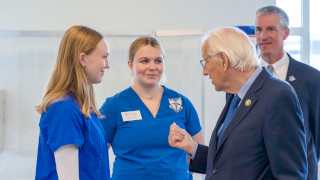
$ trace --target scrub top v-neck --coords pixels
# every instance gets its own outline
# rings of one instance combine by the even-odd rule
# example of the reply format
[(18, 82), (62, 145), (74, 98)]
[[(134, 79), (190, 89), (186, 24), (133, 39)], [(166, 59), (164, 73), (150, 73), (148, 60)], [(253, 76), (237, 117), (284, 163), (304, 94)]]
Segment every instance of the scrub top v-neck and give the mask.
[(132, 92), (132, 93), (136, 95), (135, 98), (138, 103), (136, 104), (138, 104), (142, 107), (144, 107), (144, 109), (146, 112), (149, 111), (149, 114), (152, 116), (148, 118), (152, 119), (152, 118), (156, 119), (159, 112), (160, 112), (161, 104), (163, 104), (163, 98), (164, 96), (161, 97), (159, 108), (156, 115), (154, 117), (151, 111), (149, 109), (144, 103), (137, 93), (130, 87), (130, 88)]
[(159, 109), (155, 118), (151, 112), (132, 88), (130, 87), (112, 97), (108, 98), (99, 111), (106, 117), (101, 120), (107, 137), (107, 141), (112, 145), (113, 151), (116, 156), (114, 164), (112, 179), (119, 180), (128, 179), (165, 179), (169, 177), (173, 180), (188, 179), (190, 175), (188, 171), (188, 166), (186, 158), (186, 152), (179, 149), (170, 147), (168, 143), (168, 137), (171, 123), (175, 122), (179, 126), (187, 131), (191, 136), (195, 135), (201, 131), (199, 119), (195, 109), (190, 101), (184, 96), (164, 86), (164, 90), (162, 96)]

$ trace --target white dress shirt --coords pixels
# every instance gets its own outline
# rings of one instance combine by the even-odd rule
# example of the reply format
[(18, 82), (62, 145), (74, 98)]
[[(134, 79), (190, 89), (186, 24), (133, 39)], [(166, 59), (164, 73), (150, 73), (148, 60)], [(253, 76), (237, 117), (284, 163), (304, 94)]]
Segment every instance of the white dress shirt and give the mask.
[[(276, 62), (277, 63), (271, 64), (273, 66), (274, 70), (273, 75), (278, 78), (285, 81), (287, 73), (289, 64), (289, 58), (286, 52), (284, 52), (284, 54), (281, 59)], [(269, 64), (261, 57), (260, 56), (261, 60), (261, 65), (264, 67), (268, 66)]]

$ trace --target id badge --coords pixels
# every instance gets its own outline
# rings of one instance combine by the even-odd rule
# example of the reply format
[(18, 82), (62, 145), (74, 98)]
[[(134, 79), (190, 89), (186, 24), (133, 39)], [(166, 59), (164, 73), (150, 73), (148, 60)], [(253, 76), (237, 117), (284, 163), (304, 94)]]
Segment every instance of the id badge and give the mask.
[(135, 110), (137, 111), (131, 111), (121, 112), (121, 117), (122, 115), (123, 122), (129, 121), (142, 120), (142, 118), (140, 110)]

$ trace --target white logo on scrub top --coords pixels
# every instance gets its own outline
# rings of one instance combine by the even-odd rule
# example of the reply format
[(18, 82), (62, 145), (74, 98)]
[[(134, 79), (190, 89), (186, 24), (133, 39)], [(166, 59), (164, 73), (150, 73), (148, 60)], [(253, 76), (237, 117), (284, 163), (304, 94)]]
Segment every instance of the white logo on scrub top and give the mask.
[(182, 101), (180, 96), (179, 98), (168, 98), (170, 104), (169, 107), (177, 113), (181, 111), (183, 109), (182, 105)]

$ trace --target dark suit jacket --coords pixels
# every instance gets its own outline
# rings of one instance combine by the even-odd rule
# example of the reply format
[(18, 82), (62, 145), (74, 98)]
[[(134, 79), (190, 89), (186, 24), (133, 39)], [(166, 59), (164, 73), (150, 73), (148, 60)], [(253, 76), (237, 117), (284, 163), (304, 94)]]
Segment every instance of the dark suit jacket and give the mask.
[(318, 175), (318, 164), (320, 152), (320, 89), (320, 72), (314, 68), (310, 66), (295, 60), (288, 54), (290, 60), (287, 74), (286, 79), (295, 90), (299, 100), (303, 114), (306, 133), (307, 150), (308, 170), (308, 180), (316, 180)]
[[(288, 54), (289, 58), (289, 64), (288, 71), (286, 76), (286, 80), (295, 90), (299, 100), (303, 114), (306, 134), (307, 151), (308, 169), (308, 180), (317, 180), (318, 174), (318, 165), (320, 153), (320, 82), (320, 72), (314, 68), (310, 66), (300, 62), (294, 59)], [(227, 99), (231, 96), (228, 93), (226, 97)]]
[[(270, 180), (268, 179), (302, 180), (306, 179), (307, 173), (307, 165), (305, 136), (302, 113), (300, 107), (299, 102), (292, 87), (285, 82), (270, 75), (264, 67), (262, 71), (258, 76), (251, 86), (242, 100), (233, 119), (231, 120), (222, 137), (221, 142), (217, 147), (217, 130), (221, 125), (226, 115), (231, 102), (231, 97), (227, 102), (220, 116), (211, 138), (209, 147), (199, 145), (195, 156), (190, 165), (190, 170), (196, 172), (206, 172), (206, 179), (219, 180)], [(249, 100), (252, 102), (245, 105)]]

